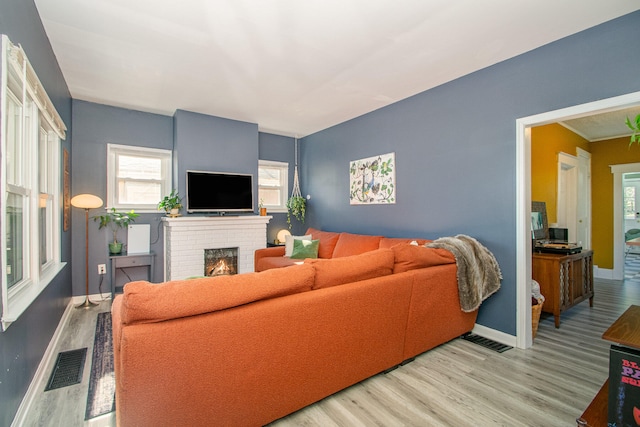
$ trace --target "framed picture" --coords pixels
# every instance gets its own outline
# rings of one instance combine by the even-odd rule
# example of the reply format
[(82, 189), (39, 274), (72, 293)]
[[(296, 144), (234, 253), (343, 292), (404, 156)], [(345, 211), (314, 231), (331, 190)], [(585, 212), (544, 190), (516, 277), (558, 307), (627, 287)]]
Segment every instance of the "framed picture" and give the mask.
[(537, 240), (549, 240), (548, 222), (547, 220), (546, 203), (542, 202), (533, 201), (531, 209), (531, 225), (532, 239)]
[(350, 205), (373, 204), (396, 204), (395, 169), (395, 152), (349, 162), (350, 163)]

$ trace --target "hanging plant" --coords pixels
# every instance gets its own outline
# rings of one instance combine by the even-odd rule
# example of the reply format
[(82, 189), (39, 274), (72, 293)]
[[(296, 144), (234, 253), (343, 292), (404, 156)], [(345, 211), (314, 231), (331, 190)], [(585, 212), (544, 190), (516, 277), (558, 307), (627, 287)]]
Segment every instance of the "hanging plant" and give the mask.
[(304, 223), (305, 217), (306, 203), (306, 199), (301, 196), (291, 196), (287, 201), (287, 222), (290, 230), (292, 226), (291, 221), (292, 214), (299, 222)]
[(291, 219), (291, 215), (292, 215), (301, 222), (304, 223), (306, 207), (306, 199), (302, 197), (299, 184), (298, 165), (297, 144), (297, 140), (296, 138), (294, 144), (295, 156), (294, 181), (291, 197), (287, 201), (287, 222), (290, 230), (292, 228)]

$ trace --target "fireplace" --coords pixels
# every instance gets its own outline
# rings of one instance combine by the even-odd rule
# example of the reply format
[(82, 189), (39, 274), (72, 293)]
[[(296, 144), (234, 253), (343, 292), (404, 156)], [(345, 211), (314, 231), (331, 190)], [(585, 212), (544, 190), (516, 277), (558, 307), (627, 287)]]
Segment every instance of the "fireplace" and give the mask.
[(238, 250), (237, 246), (232, 248), (204, 249), (204, 275), (211, 277), (216, 276), (237, 274), (238, 270)]
[(255, 250), (266, 247), (266, 228), (271, 216), (260, 216), (256, 215), (211, 217), (186, 215), (174, 218), (164, 216), (162, 220), (164, 227), (164, 281), (181, 280), (195, 276), (203, 276), (205, 268), (203, 251), (208, 248), (237, 248), (237, 259), (236, 272), (240, 274), (254, 272), (254, 256)]

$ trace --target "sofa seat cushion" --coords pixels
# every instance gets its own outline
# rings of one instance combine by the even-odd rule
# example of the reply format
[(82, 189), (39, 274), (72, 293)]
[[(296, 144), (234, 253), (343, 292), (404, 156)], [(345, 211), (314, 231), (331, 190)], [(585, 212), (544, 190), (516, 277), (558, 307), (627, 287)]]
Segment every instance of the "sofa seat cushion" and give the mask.
[(309, 228), (306, 232), (307, 235), (311, 235), (313, 240), (318, 240), (320, 241), (318, 249), (318, 258), (329, 259), (333, 257), (333, 253), (336, 245), (340, 237), (340, 233), (324, 231), (321, 231), (313, 228)]
[(123, 324), (156, 322), (165, 320), (190, 316), (226, 309), (261, 300), (308, 291), (312, 289), (315, 275), (314, 267), (307, 265), (296, 265), (287, 268), (286, 272), (281, 269), (266, 270), (262, 272), (173, 281), (157, 284), (142, 281), (132, 282), (125, 285), (123, 299), (122, 320)]
[(356, 255), (375, 250), (380, 248), (379, 247), (382, 236), (375, 236), (346, 233), (341, 233), (333, 252), (332, 258), (344, 257), (349, 256)]
[(379, 248), (391, 248), (399, 244), (408, 244), (415, 241), (419, 246), (422, 246), (432, 241), (433, 240), (421, 239), (399, 238), (393, 238), (383, 237), (380, 242)]
[(455, 263), (455, 258), (452, 253), (444, 249), (436, 248), (432, 248), (405, 243), (396, 245), (391, 248), (394, 253), (394, 264), (393, 273), (395, 274), (411, 270), (430, 267), (440, 265)]
[(344, 284), (388, 275), (392, 274), (394, 265), (394, 252), (390, 249), (379, 249), (362, 254), (345, 257), (335, 258), (330, 260), (320, 259), (306, 259), (305, 264), (311, 265), (315, 270), (315, 279), (313, 288), (316, 289), (326, 288)]
[(264, 271), (270, 269), (287, 267), (295, 265), (299, 265), (303, 263), (303, 260), (290, 258), (290, 257), (279, 256), (277, 257), (264, 257), (259, 259), (254, 267), (255, 271), (259, 272)]

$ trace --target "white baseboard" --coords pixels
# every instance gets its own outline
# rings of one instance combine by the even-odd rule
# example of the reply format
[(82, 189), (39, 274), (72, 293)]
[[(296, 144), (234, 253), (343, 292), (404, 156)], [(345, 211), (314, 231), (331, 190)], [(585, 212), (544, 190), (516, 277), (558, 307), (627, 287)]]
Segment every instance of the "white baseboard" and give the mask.
[(483, 337), (491, 339), (500, 343), (514, 347), (516, 347), (516, 336), (505, 333), (479, 324), (475, 324), (472, 332)]
[[(111, 299), (111, 295), (112, 294), (109, 293), (105, 294), (97, 294), (89, 295), (89, 297), (90, 301), (98, 303), (104, 300), (109, 300)], [(85, 296), (83, 295), (81, 296), (76, 296), (72, 297), (72, 303), (75, 305), (83, 303), (85, 300)]]
[(596, 265), (594, 265), (594, 278), (599, 279), (610, 280), (614, 280), (614, 274), (613, 276), (614, 270), (612, 269), (606, 269), (600, 268)]
[[(17, 427), (25, 425), (25, 420), (30, 408), (33, 403), (35, 398), (40, 391), (38, 386), (43, 383), (45, 379), (47, 367), (49, 366), (56, 355), (55, 350), (60, 339), (63, 330), (73, 310), (74, 304), (73, 298), (67, 306), (48, 345), (25, 395), (19, 407), (11, 425), (13, 427)], [(84, 296), (82, 301), (84, 301)]]

